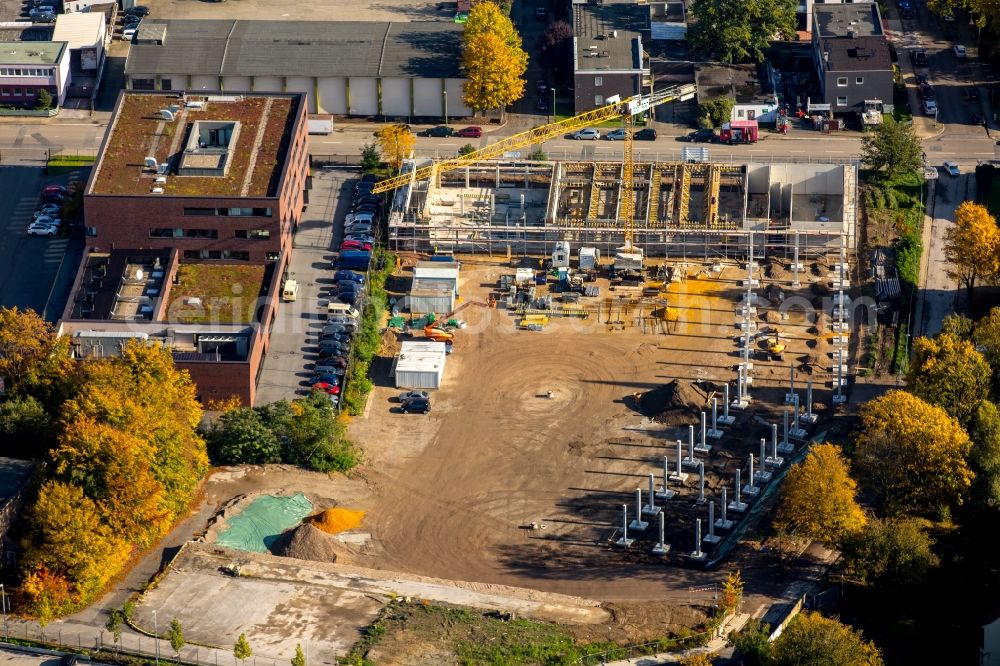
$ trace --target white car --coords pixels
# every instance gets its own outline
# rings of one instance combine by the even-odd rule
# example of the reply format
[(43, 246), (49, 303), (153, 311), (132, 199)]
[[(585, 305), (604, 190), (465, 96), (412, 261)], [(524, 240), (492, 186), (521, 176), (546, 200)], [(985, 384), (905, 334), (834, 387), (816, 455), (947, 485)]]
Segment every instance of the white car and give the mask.
[(53, 236), (57, 234), (59, 229), (58, 225), (34, 222), (28, 227), (27, 231), (28, 235), (49, 236)]
[(957, 58), (963, 59), (967, 57), (967, 53), (966, 48), (964, 45), (957, 44), (952, 47)]
[(33, 213), (33, 218), (37, 218), (41, 216), (54, 217), (58, 217), (62, 210), (61, 206), (57, 204), (45, 204)]
[(127, 28), (122, 31), (122, 35), (121, 39), (124, 41), (131, 41), (134, 37), (137, 31), (137, 28)]
[(61, 223), (60, 218), (54, 216), (44, 215), (40, 215), (33, 220), (32, 224), (54, 225), (58, 227)]
[(577, 131), (571, 136), (577, 140), (598, 140), (601, 136), (600, 131), (592, 128), (588, 128)]
[(937, 109), (936, 102), (933, 100), (924, 100), (923, 105), (923, 110), (926, 115), (936, 115)]
[(958, 176), (962, 174), (959, 167), (955, 162), (951, 161), (945, 161), (944, 166), (945, 170), (952, 176)]

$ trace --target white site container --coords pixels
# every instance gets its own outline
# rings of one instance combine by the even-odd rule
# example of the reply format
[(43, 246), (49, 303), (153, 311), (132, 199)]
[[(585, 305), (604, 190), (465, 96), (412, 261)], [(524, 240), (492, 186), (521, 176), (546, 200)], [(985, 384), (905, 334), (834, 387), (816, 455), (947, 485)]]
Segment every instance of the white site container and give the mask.
[(416, 389), (436, 389), (440, 387), (443, 376), (446, 358), (446, 346), (444, 342), (417, 341), (402, 341), (400, 352), (395, 362), (395, 380), (397, 388)]

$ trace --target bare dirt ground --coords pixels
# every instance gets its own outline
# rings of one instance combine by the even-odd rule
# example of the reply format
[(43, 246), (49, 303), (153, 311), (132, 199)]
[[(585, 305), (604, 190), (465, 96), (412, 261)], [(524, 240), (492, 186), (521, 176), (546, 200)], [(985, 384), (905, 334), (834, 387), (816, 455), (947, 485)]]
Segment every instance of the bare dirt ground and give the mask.
[[(634, 410), (632, 396), (676, 378), (730, 382), (735, 397), (736, 334), (734, 306), (742, 294), (743, 269), (730, 264), (719, 274), (671, 285), (667, 300), (681, 312), (676, 332), (669, 334), (646, 332), (634, 324), (635, 310), (607, 312), (608, 283), (601, 281), (603, 313), (585, 320), (554, 319), (544, 332), (517, 331), (514, 317), (502, 310), (480, 307), (506, 267), (481, 257), (463, 258), (461, 293), (468, 305), (457, 315), (469, 324), (457, 333), (454, 353), (448, 357), (443, 387), (432, 396), (433, 412), (426, 416), (395, 414), (391, 398), (396, 392), (385, 373), (374, 378), (377, 385), (365, 415), (351, 424), (350, 435), (364, 447), (367, 463), (361, 472), (373, 493), (365, 523), (373, 539), (350, 560), (360, 565), (444, 578), (521, 586), (608, 601), (682, 600), (687, 588), (720, 582), (721, 574), (683, 566), (694, 547), (694, 518), (707, 519), (706, 509), (691, 504), (697, 494), (697, 473), (691, 474), (680, 496), (670, 501), (666, 515), (667, 541), (674, 547), (666, 563), (647, 552), (656, 539), (652, 526), (627, 553), (606, 546), (620, 523), (623, 502), (634, 517), (634, 489), (646, 486), (648, 473), (661, 474), (663, 455), (674, 456), (674, 440), (687, 434), (659, 426)], [(733, 473), (770, 433), (770, 422), (779, 421), (791, 363), (816, 360), (814, 403), (830, 402), (830, 362), (825, 341), (818, 347), (805, 305), (817, 298), (808, 281), (826, 282), (827, 268), (821, 265), (793, 293), (788, 273), (780, 281), (788, 318), (779, 324), (788, 347), (784, 362), (755, 361), (754, 402), (706, 458), (706, 497), (716, 500), (724, 484), (732, 495)], [(781, 581), (768, 576), (750, 582), (748, 593), (766, 593)], [(625, 321), (625, 329), (609, 331), (608, 319)], [(547, 525), (545, 530), (524, 529), (532, 520)]]

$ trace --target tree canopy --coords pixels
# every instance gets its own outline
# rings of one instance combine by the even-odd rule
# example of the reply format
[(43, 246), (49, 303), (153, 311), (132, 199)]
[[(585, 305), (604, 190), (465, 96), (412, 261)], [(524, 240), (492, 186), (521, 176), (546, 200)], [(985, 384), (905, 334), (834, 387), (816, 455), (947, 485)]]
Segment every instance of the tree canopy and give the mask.
[(509, 17), (493, 2), (486, 0), (473, 5), (464, 29), (464, 47), (462, 59), (467, 79), (463, 86), (464, 102), (475, 111), (503, 108), (523, 97), (525, 85), (524, 75), (527, 69), (528, 57), (522, 46), (522, 41)]
[(946, 228), (945, 243), (945, 255), (950, 265), (948, 275), (965, 286), (969, 299), (973, 297), (977, 282), (995, 276), (1000, 268), (1000, 231), (994, 218), (985, 206), (967, 200), (956, 209), (954, 224)]
[(53, 326), (32, 310), (0, 307), (0, 377), (3, 381), (6, 393), (18, 395), (31, 394), (43, 400), (55, 388), (57, 383), (65, 381), (70, 373), (69, 340), (67, 336), (58, 336)]
[(891, 117), (886, 117), (881, 124), (869, 128), (862, 140), (861, 161), (865, 166), (890, 178), (904, 173), (918, 171), (923, 163), (921, 146), (912, 126), (897, 121)]
[(376, 134), (378, 149), (383, 159), (395, 169), (399, 169), (404, 159), (409, 158), (415, 145), (415, 138), (407, 126), (400, 124), (394, 124), (379, 130)]
[(991, 367), (971, 342), (943, 332), (934, 338), (918, 337), (913, 344), (913, 356), (907, 375), (908, 391), (930, 403), (942, 407), (962, 424), (967, 425), (980, 399), (989, 394)]
[(731, 63), (750, 61), (763, 62), (765, 52), (774, 39), (793, 39), (796, 32), (796, 3), (792, 0), (695, 0), (690, 10), (695, 20), (689, 23), (686, 38), (693, 50), (710, 59)]
[(918, 521), (911, 519), (874, 519), (858, 532), (848, 537), (841, 546), (845, 567), (856, 579), (866, 583), (892, 587), (919, 585), (924, 579), (928, 570), (938, 562), (931, 549), (932, 541)]
[(972, 339), (991, 367), (992, 371), (992, 388), (994, 396), (1000, 396), (1000, 308), (991, 308), (989, 313), (978, 321), (973, 328)]
[(848, 535), (861, 529), (867, 519), (856, 501), (856, 482), (850, 476), (848, 464), (837, 446), (826, 443), (813, 446), (805, 459), (790, 469), (783, 484), (776, 523), (801, 535), (831, 544), (837, 544)]
[(953, 14), (957, 9), (965, 9), (970, 12), (972, 20), (979, 28), (989, 28), (995, 33), (1000, 32), (1000, 0), (928, 0), (928, 7), (933, 11), (941, 15)]
[(994, 403), (981, 399), (972, 415), (969, 431), (972, 445), (970, 453), (970, 464), (975, 474), (972, 490), (972, 498), (979, 507), (989, 507), (995, 509), (1000, 506), (1000, 411)]
[(927, 511), (960, 503), (970, 486), (973, 475), (967, 461), (971, 445), (967, 434), (960, 424), (943, 409), (907, 392), (895, 389), (863, 405), (860, 411), (861, 433), (855, 443), (855, 463), (862, 474), (871, 481), (890, 512)]
[(835, 619), (827, 618), (816, 612), (805, 611), (796, 616), (772, 644), (770, 663), (776, 666), (804, 666), (809, 665), (840, 666), (881, 666), (883, 662), (880, 652), (874, 644), (864, 640), (863, 635)]

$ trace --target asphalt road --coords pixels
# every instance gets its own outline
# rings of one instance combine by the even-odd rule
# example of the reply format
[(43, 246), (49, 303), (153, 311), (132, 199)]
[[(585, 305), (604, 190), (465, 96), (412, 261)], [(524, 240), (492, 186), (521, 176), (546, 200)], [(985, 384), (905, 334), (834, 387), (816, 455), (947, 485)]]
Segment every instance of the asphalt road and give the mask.
[(61, 657), (49, 655), (40, 655), (4, 648), (0, 650), (0, 666), (59, 666)]

